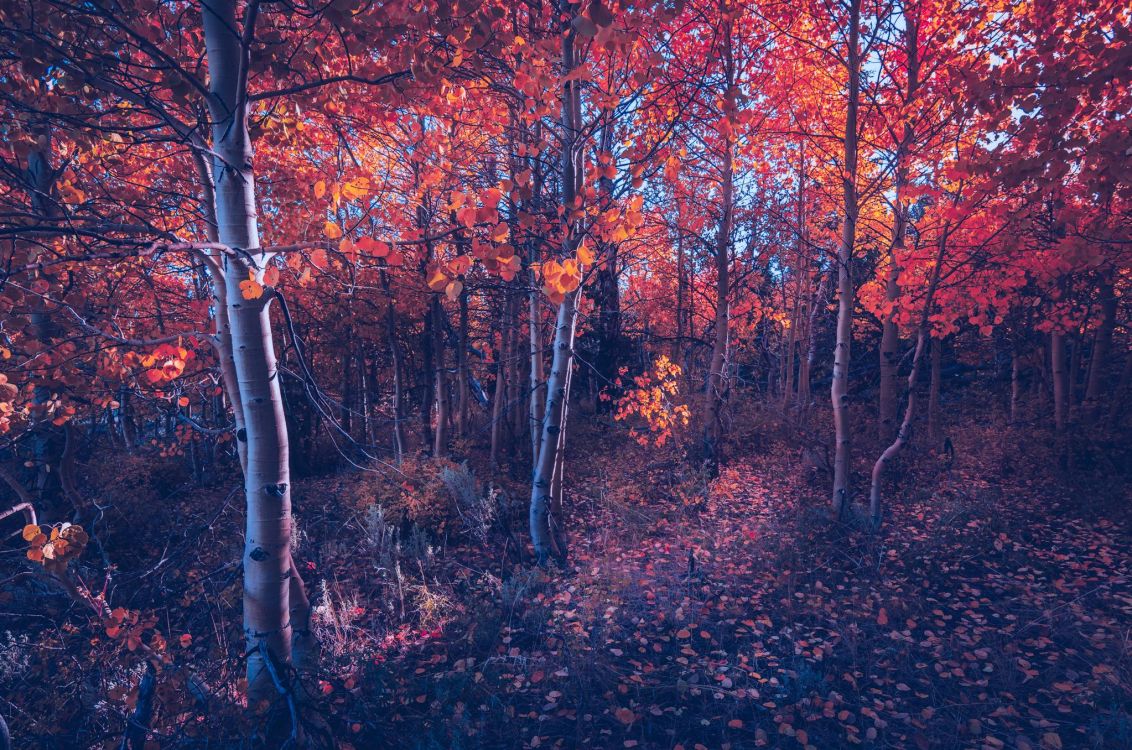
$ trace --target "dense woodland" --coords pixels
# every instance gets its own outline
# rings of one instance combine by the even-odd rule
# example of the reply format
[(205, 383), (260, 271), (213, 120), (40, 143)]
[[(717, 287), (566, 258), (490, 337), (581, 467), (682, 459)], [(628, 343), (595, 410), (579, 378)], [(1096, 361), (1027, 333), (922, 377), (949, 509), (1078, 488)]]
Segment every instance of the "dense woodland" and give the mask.
[(0, 6), (0, 709), (0, 748), (786, 748), (1132, 748), (1132, 6), (1117, 0), (663, 0), (84, 0), (5, 0)]

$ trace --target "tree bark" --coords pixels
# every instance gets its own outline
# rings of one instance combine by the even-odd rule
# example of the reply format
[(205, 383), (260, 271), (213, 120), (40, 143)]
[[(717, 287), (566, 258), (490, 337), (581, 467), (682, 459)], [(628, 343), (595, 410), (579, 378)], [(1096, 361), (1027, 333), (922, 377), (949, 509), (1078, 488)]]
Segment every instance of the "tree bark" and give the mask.
[(507, 371), (506, 362), (510, 354), (508, 346), (511, 340), (508, 327), (511, 323), (511, 296), (508, 290), (504, 290), (500, 304), (498, 320), (500, 344), (495, 357), (495, 384), (492, 405), (489, 463), (493, 474), (498, 470), (501, 449), (504, 418), (504, 404), (507, 398), (506, 377)]
[(1013, 341), (1012, 345), (1011, 368), (1011, 392), (1009, 417), (1011, 425), (1017, 425), (1020, 420), (1022, 364), (1022, 358), (1020, 354), (1018, 341)]
[[(713, 346), (706, 389), (707, 403), (704, 437), (704, 454), (710, 472), (714, 474), (718, 469), (723, 428), (722, 423), (725, 386), (724, 373), (727, 355), (730, 314), (729, 306), (730, 288), (730, 248), (734, 211), (733, 141), (729, 129), (723, 136), (721, 170), (721, 213), (714, 247), (716, 278), (714, 333)], [(734, 82), (735, 76), (730, 19), (723, 38), (723, 53), (726, 82), (725, 101), (734, 105), (736, 93)], [(724, 116), (730, 116), (730, 110)]]
[(907, 379), (907, 400), (903, 419), (894, 441), (885, 449), (875, 462), (872, 470), (869, 509), (870, 520), (874, 529), (879, 527), (882, 514), (881, 486), (887, 465), (895, 458), (910, 440), (916, 412), (918, 379), (922, 358), (928, 343), (930, 332), (930, 316), (946, 246), (946, 238), (941, 238), (925, 295), (917, 333), (917, 339), (910, 372)]
[[(551, 373), (546, 385), (546, 399), (537, 456), (533, 469), (529, 516), (530, 530), (536, 561), (540, 565), (545, 565), (551, 553), (564, 566), (567, 554), (561, 516), (558, 512), (552, 518), (553, 504), (555, 470), (559, 460), (561, 442), (560, 437), (565, 427), (566, 407), (569, 397), (570, 373), (573, 361), (576, 315), (576, 301), (579, 289), (566, 294), (558, 310), (555, 332)], [(573, 81), (563, 83), (561, 125), (562, 150), (561, 199), (567, 224), (567, 236), (563, 247), (564, 255), (573, 255), (582, 236), (569, 217), (584, 182), (583, 152), (577, 146), (581, 123), (581, 103), (579, 85)], [(571, 25), (562, 38), (562, 68), (568, 76), (576, 67), (574, 43), (576, 33)]]
[[(899, 277), (901, 257), (905, 248), (908, 220), (908, 208), (906, 204), (906, 194), (909, 177), (908, 161), (916, 134), (910, 119), (905, 119), (901, 135), (895, 149), (894, 166), (893, 236), (889, 251), (889, 267), (886, 282), (886, 299), (891, 309), (900, 297)], [(890, 439), (895, 426), (899, 385), (900, 341), (898, 327), (892, 309), (886, 312), (883, 322), (880, 358), (880, 393), (878, 409), (878, 430), (881, 441)], [(903, 36), (907, 77), (903, 100), (904, 107), (911, 107), (919, 92), (919, 16), (915, 13), (904, 13), (905, 26)]]
[(1067, 420), (1068, 394), (1068, 380), (1066, 368), (1065, 335), (1059, 331), (1054, 331), (1051, 335), (1050, 349), (1051, 369), (1053, 384), (1053, 405), (1055, 428), (1059, 434), (1065, 431)]
[[(529, 415), (529, 426), (531, 445), (531, 462), (532, 466), (538, 462), (542, 435), (541, 422), (545, 409), (546, 388), (541, 316), (540, 291), (533, 272), (528, 272), (530, 276), (530, 289), (528, 296), (530, 378)], [(532, 246), (532, 254), (536, 252)]]
[(394, 455), (397, 467), (401, 465), (405, 450), (405, 443), (403, 422), (405, 418), (404, 413), (403, 355), (396, 334), (396, 314), (395, 301), (392, 296), (387, 273), (383, 268), (380, 272), (381, 285), (388, 301), (386, 313), (386, 335), (392, 358), (393, 376), (393, 421), (392, 436)]
[[(261, 282), (268, 257), (258, 252), (259, 241), (252, 145), (247, 126), (247, 72), (250, 62), (247, 47), (241, 39), (234, 0), (203, 0), (202, 10), (211, 92), (213, 171), (218, 239), (228, 246), (249, 252), (258, 267), (232, 257), (223, 259), (223, 275), (238, 396), (231, 401), (242, 410), (247, 448), (245, 487), (247, 517), (244, 556), (244, 628), (248, 651), (247, 669), (249, 702), (268, 698), (275, 692), (259, 647), (262, 642), (280, 663), (291, 664), (294, 642), (309, 638), (309, 609), (299, 600), (292, 612), (291, 592), (302, 587), (291, 558), (290, 545), (292, 531), (288, 441), (269, 315), (270, 293), (258, 300), (244, 300), (239, 285), (251, 272)], [(302, 646), (295, 653), (311, 653)]]
[(827, 276), (819, 268), (817, 272), (819, 276), (816, 289), (810, 301), (806, 335), (807, 343), (807, 350), (802, 362), (798, 386), (798, 401), (804, 411), (809, 408), (811, 400), (811, 377), (817, 356), (817, 325), (819, 311), (824, 310), (827, 304)]
[(855, 294), (852, 272), (858, 213), (856, 179), (858, 156), (858, 113), (860, 89), (860, 52), (859, 48), (860, 0), (849, 0), (847, 67), (848, 81), (847, 109), (844, 136), (843, 192), (844, 214), (838, 257), (838, 311), (831, 392), (835, 437), (834, 471), (831, 504), (834, 514), (840, 517), (845, 511), (849, 497), (850, 462), (851, 456), (850, 433), (851, 429), (848, 408), (848, 380), (851, 357), (852, 326)]
[(544, 566), (551, 554), (563, 564), (567, 551), (559, 546), (560, 533), (553, 528), (562, 524), (561, 517), (552, 517), (555, 469), (558, 461), (561, 434), (564, 428), (565, 407), (569, 394), (569, 371), (572, 366), (576, 313), (576, 291), (567, 294), (558, 311), (555, 333), (553, 358), (550, 377), (547, 383), (547, 397), (542, 426), (538, 460), (534, 468), (530, 509), (530, 523), (532, 542), (537, 563)]
[[(598, 245), (599, 265), (594, 274), (593, 300), (597, 345), (597, 349), (594, 366), (600, 379), (599, 389), (617, 378), (618, 356), (621, 345), (621, 329), (620, 290), (618, 280), (618, 244), (613, 242), (603, 242)], [(611, 109), (602, 113), (604, 124), (601, 131), (600, 152), (612, 155), (615, 129), (615, 112)], [(602, 176), (597, 182), (602, 207), (613, 205), (614, 178)]]
[(435, 439), (433, 450), (433, 457), (443, 457), (447, 455), (450, 413), (449, 409), (450, 405), (445, 352), (444, 321), (445, 313), (439, 296), (434, 295), (431, 306), (432, 326), (432, 345), (434, 352), (434, 397), (436, 405), (436, 424), (434, 434)]
[(1117, 301), (1111, 279), (1106, 277), (1100, 283), (1100, 298), (1101, 320), (1095, 333), (1092, 351), (1090, 356), (1088, 377), (1084, 399), (1084, 418), (1087, 424), (1095, 424), (1099, 415), (1101, 403), (1106, 391), (1108, 362), (1112, 347), (1113, 334), (1115, 329), (1117, 310)]
[(937, 441), (939, 437), (939, 425), (941, 382), (941, 369), (944, 340), (940, 338), (934, 338), (931, 342), (931, 373), (929, 389), (928, 428), (928, 433), (931, 440)]
[(462, 290), (459, 299), (459, 349), (457, 355), (458, 388), (457, 386), (458, 401), (456, 416), (456, 432), (458, 437), (462, 439), (467, 436), (467, 422), (469, 415), (469, 369), (467, 355), (469, 328), (469, 307), (467, 290)]

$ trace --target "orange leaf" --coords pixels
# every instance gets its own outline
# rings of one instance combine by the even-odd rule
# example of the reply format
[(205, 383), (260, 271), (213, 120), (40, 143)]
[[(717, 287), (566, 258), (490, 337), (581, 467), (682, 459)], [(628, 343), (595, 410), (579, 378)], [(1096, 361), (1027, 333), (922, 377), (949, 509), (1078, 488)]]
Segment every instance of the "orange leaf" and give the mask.
[(263, 286), (256, 280), (254, 272), (249, 270), (248, 275), (248, 279), (241, 281), (239, 285), (243, 299), (250, 300), (261, 298), (264, 292)]

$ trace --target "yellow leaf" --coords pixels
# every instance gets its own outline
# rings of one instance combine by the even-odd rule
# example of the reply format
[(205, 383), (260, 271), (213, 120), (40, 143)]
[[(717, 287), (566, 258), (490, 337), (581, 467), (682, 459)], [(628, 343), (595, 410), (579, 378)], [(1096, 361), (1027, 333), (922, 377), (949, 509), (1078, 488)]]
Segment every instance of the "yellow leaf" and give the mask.
[(327, 221), (324, 225), (324, 234), (330, 239), (338, 239), (342, 237), (343, 233), (341, 229), (336, 222)]
[(592, 251), (585, 245), (581, 245), (577, 251), (577, 259), (580, 264), (585, 265), (591, 265), (594, 263), (595, 257)]
[(344, 184), (341, 189), (342, 196), (349, 200), (355, 200), (364, 196), (370, 190), (370, 183), (368, 178), (360, 177), (349, 181)]
[(321, 199), (326, 193), (327, 186), (325, 180), (319, 180), (314, 184), (313, 189), (314, 197), (317, 199)]
[(426, 281), (427, 284), (432, 291), (440, 292), (445, 290), (449, 282), (448, 278), (439, 268), (433, 267), (429, 271)]

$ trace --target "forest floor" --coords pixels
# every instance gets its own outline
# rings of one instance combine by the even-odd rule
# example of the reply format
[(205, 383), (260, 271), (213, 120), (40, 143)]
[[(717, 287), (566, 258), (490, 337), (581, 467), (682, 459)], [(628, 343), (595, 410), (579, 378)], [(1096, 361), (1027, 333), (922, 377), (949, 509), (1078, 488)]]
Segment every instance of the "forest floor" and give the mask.
[(630, 450), (588, 453), (571, 482), (571, 564), (566, 572), (515, 569), (505, 582), (463, 555), (453, 557), (452, 607), (441, 630), (358, 675), (357, 685), (375, 681), (386, 687), (381, 696), (361, 698), (371, 720), (353, 724), (359, 747), (473, 747), (726, 748), (769, 747), (1004, 748), (1132, 748), (1132, 543), (1126, 510), (1119, 521), (1095, 503), (1101, 495), (1127, 498), (1127, 487), (1085, 494), (1014, 469), (1007, 453), (990, 450), (946, 468), (931, 455), (900, 479), (922, 490), (893, 500), (880, 534), (829, 521), (819, 494), (826, 481), (809, 482), (793, 451), (782, 446), (730, 459), (718, 478), (699, 490), (695, 480), (674, 481), (672, 464), (649, 464)]
[[(788, 442), (744, 438), (711, 482), (670, 452), (629, 445), (624, 436), (590, 425), (576, 432), (567, 475), (571, 557), (567, 569), (538, 570), (506, 548), (502, 529), (452, 500), (433, 461), (410, 461), (400, 485), (356, 472), (303, 480), (296, 484), (301, 563), (316, 607), (315, 627), (323, 645), (316, 720), (345, 748), (635, 748), (735, 750), (741, 748), (1127, 748), (1132, 747), (1132, 497), (1121, 473), (1098, 466), (1059, 481), (1048, 453), (1024, 451), (989, 426), (953, 433), (958, 456), (950, 466), (924, 447), (895, 468), (884, 525), (879, 533), (831, 520), (825, 510), (827, 479), (809, 474)], [(153, 747), (228, 747), (252, 725), (239, 707), (241, 660), (238, 527), (243, 521), (236, 493), (173, 488), (159, 498), (146, 496), (160, 470), (139, 459), (108, 468), (104, 546), (118, 568), (109, 595), (167, 638), (175, 666), (159, 685)], [(27, 748), (117, 747), (140, 677), (139, 657), (108, 640), (64, 599), (17, 588), (3, 593), (6, 639), (0, 646), (5, 713)], [(525, 485), (517, 476), (502, 486), (514, 536), (525, 539)]]

